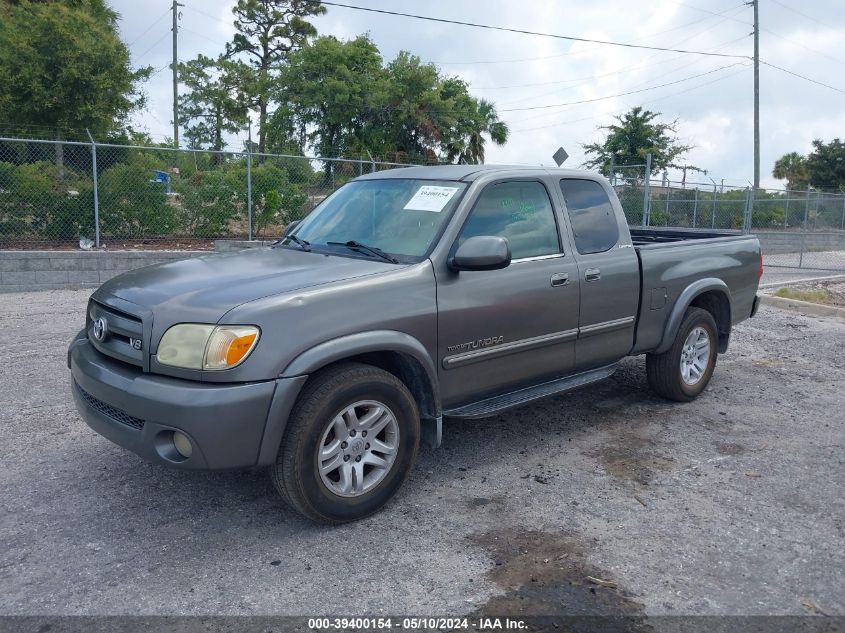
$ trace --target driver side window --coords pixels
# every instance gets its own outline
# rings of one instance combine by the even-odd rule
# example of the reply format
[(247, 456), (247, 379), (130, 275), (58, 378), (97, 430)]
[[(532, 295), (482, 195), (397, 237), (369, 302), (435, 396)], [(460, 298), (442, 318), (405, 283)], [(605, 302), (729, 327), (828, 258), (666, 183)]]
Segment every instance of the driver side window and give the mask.
[(490, 185), (480, 195), (459, 237), (459, 243), (476, 236), (498, 236), (506, 238), (509, 242), (513, 259), (559, 254), (561, 250), (554, 213), (547, 190), (539, 181), (511, 181)]

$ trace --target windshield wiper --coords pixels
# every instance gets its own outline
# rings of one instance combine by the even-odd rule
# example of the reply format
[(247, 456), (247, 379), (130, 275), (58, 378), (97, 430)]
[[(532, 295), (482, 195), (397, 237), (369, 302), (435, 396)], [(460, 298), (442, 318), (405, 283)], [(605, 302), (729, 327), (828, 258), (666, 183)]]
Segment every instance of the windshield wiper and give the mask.
[(304, 251), (311, 251), (310, 242), (297, 237), (296, 235), (290, 234), (283, 237), (274, 244), (280, 244), (286, 240), (290, 240), (296, 244)]
[(399, 260), (380, 249), (376, 247), (367, 245), (354, 240), (350, 240), (345, 242), (333, 241), (328, 241), (327, 245), (334, 245), (345, 246), (351, 249), (366, 252), (381, 258), (394, 264), (399, 263)]

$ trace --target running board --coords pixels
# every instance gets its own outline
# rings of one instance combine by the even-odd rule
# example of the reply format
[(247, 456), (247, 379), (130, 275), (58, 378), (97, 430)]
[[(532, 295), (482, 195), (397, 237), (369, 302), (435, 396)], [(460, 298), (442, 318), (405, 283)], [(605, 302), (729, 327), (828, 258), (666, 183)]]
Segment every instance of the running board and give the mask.
[(572, 375), (482, 400), (454, 409), (442, 412), (444, 417), (455, 419), (472, 419), (490, 417), (508, 409), (532, 402), (543, 398), (572, 390), (610, 377), (616, 371), (617, 363), (585, 372)]

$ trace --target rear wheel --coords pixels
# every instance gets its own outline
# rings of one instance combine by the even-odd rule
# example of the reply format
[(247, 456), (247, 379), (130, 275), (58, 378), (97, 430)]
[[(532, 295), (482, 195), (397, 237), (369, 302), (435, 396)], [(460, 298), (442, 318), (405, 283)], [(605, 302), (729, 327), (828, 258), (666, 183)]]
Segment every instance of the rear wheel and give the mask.
[(359, 519), (380, 509), (401, 486), (414, 463), (419, 446), (420, 426), (416, 404), (404, 384), (391, 374), (370, 365), (347, 363), (323, 370), (309, 380), (291, 414), (275, 465), (270, 469), (273, 482), (287, 504), (305, 516), (317, 522), (335, 524)]
[(664, 353), (647, 355), (646, 364), (648, 381), (653, 390), (662, 396), (674, 401), (687, 402), (696, 398), (706, 387), (709, 382), (715, 367), (718, 341), (716, 323), (711, 313), (701, 308), (691, 307), (687, 311), (677, 333), (675, 340), (669, 350)]

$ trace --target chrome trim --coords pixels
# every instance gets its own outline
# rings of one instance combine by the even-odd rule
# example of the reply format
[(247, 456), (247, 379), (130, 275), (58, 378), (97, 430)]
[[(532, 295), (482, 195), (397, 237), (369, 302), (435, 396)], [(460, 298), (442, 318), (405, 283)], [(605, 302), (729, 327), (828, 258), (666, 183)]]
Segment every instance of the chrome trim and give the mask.
[(578, 336), (578, 329), (572, 329), (564, 331), (528, 338), (483, 349), (471, 351), (444, 357), (441, 364), (445, 369), (449, 369), (532, 349), (548, 346), (574, 339)]
[(634, 316), (617, 319), (598, 323), (579, 328), (579, 338), (591, 336), (595, 334), (611, 331), (619, 329), (623, 329), (633, 324), (635, 320)]
[(513, 259), (511, 261), (512, 264), (517, 263), (545, 260), (549, 259), (564, 258), (566, 254), (562, 253), (557, 253), (553, 254), (537, 256), (523, 258)]

